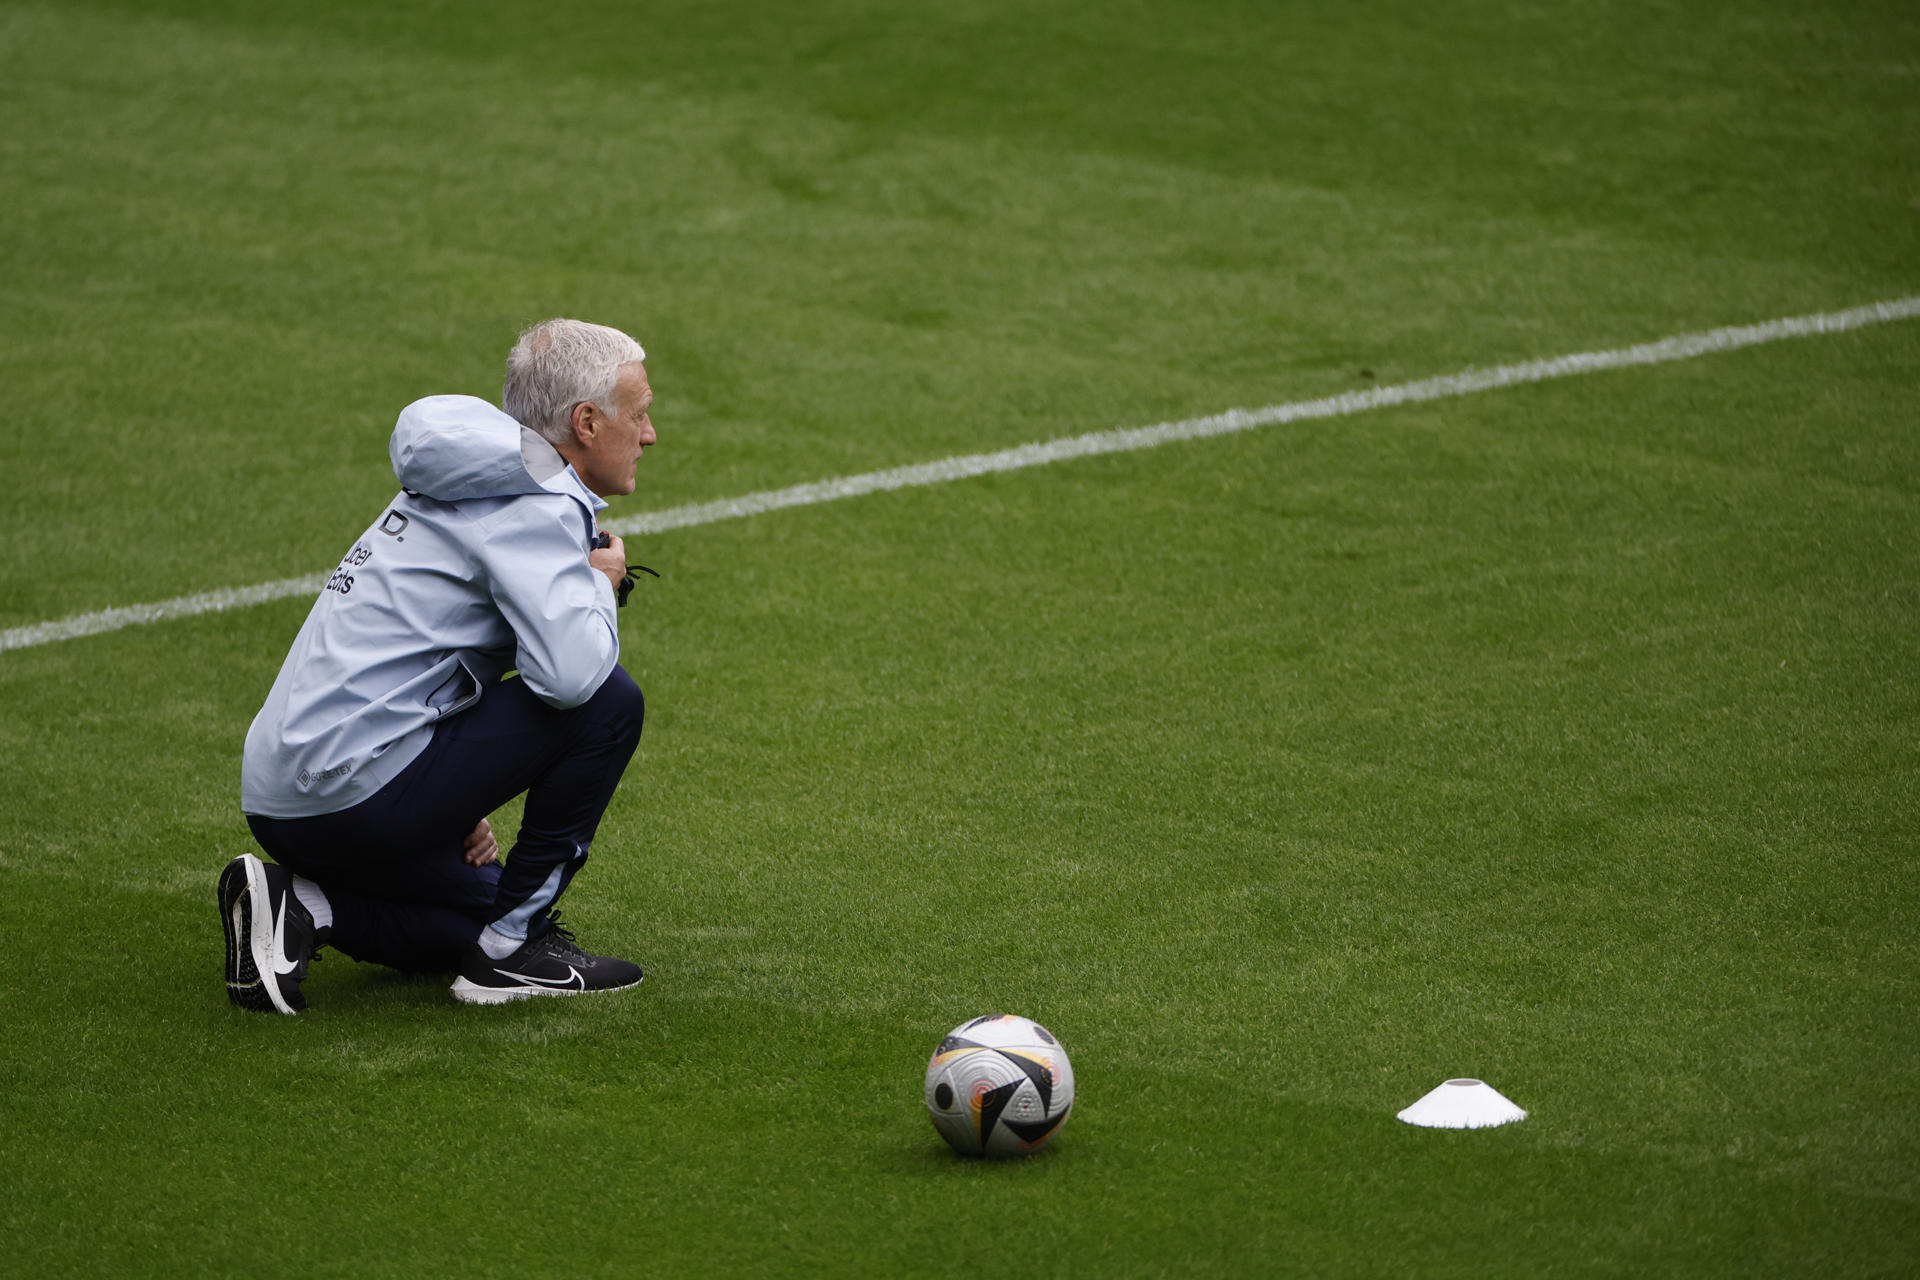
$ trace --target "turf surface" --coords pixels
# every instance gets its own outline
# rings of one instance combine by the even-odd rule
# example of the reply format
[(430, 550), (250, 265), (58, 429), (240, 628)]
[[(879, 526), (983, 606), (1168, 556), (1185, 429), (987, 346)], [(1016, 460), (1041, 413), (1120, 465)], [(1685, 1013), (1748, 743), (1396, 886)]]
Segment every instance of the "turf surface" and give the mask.
[[(649, 693), (648, 733), (567, 910), (586, 940), (648, 966), (638, 994), (488, 1011), (453, 1006), (444, 983), (326, 959), (301, 1019), (244, 1016), (221, 993), (213, 876), (250, 842), (236, 809), (239, 742), (306, 607), (290, 601), (0, 655), (1, 1235), (22, 1273), (1133, 1274), (1902, 1274), (1920, 1251), (1919, 891), (1920, 676), (1920, 325), (1906, 324), (681, 530), (634, 549), (665, 574), (623, 618), (627, 662)], [(1920, 23), (1899, 6), (1463, 5), (1368, 5), (811, 5), (800, 18), (732, 6), (468, 6), (79, 5), (1, 8), (0, 461), (8, 481), (0, 627), (325, 568), (393, 490), (383, 442), (400, 405), (436, 390), (491, 394), (517, 327), (562, 311), (627, 326), (648, 345), (662, 439), (619, 514), (899, 463), (1900, 296), (1920, 283)], [(953, 1023), (1004, 1008), (1044, 1019), (1073, 1051), (1082, 1104), (1054, 1150), (1016, 1167), (954, 1161), (920, 1114), (923, 1058)], [(1522, 1125), (1470, 1135), (1409, 1130), (1392, 1113), (1451, 1074), (1483, 1075), (1533, 1113)]]

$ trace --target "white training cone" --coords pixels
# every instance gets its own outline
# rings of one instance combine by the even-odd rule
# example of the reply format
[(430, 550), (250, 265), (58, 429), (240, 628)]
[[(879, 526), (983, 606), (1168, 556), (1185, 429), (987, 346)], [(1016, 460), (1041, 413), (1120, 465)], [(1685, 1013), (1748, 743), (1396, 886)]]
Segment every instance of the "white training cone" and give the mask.
[(1482, 1080), (1469, 1078), (1449, 1079), (1397, 1114), (1402, 1122), (1425, 1127), (1468, 1129), (1496, 1126), (1524, 1119), (1528, 1114)]

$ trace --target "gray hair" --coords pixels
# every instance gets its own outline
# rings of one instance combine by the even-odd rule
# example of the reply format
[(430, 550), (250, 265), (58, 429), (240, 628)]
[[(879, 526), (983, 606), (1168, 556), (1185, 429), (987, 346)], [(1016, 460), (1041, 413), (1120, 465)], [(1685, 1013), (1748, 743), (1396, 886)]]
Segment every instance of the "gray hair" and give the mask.
[(577, 404), (588, 401), (611, 414), (610, 399), (622, 366), (645, 360), (645, 350), (628, 335), (614, 328), (559, 317), (534, 325), (522, 333), (507, 358), (507, 372), (501, 397), (505, 413), (558, 446), (571, 439), (571, 412)]

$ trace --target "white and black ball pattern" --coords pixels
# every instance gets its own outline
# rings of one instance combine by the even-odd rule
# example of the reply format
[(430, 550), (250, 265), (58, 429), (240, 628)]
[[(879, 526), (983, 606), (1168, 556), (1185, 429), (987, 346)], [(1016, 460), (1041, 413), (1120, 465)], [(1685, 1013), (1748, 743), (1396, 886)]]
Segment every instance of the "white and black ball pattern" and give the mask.
[(1046, 1028), (1022, 1016), (1002, 1014), (974, 1019), (957, 1027), (939, 1043), (929, 1062), (925, 1078), (925, 1100), (934, 1125), (954, 1149), (965, 1155), (998, 1157), (1031, 1154), (1051, 1142), (1066, 1121), (1074, 1103), (1074, 1077), (1066, 1051)]

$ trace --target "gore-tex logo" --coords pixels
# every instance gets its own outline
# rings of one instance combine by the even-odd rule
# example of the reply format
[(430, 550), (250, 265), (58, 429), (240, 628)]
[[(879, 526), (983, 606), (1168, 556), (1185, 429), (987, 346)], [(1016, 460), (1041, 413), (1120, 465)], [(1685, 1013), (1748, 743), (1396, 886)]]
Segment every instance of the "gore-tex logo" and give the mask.
[(350, 772), (352, 764), (344, 764), (333, 769), (316, 773), (303, 769), (296, 776), (297, 782), (303, 787), (307, 787), (314, 783), (345, 775)]

